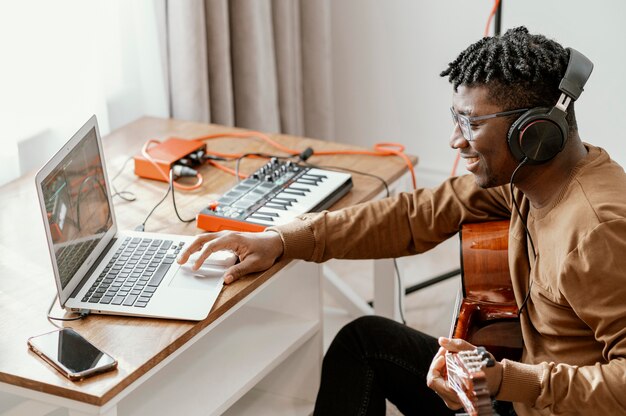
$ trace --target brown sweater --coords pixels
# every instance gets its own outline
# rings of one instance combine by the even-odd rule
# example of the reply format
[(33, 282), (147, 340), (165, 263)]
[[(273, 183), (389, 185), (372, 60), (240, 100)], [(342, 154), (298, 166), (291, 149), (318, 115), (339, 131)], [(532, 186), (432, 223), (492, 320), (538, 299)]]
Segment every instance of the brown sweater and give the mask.
[(532, 281), (530, 298), (521, 319), (525, 347), (521, 363), (505, 360), (502, 384), (497, 399), (515, 402), (517, 415), (626, 415), (626, 174), (602, 149), (587, 145), (589, 152), (570, 175), (566, 184), (551, 206), (536, 210), (520, 191), (515, 191), (522, 214), (526, 219), (538, 256), (533, 259), (521, 221), (514, 208), (509, 187), (505, 186), (484, 190), (477, 187), (471, 175), (449, 179), (436, 189), (423, 189), (337, 211), (305, 215), (290, 224), (274, 228), (282, 237), (285, 247), (284, 257), (320, 262), (333, 258), (352, 259), (397, 257), (424, 252), (457, 233), (463, 223), (510, 218), (509, 247), (509, 263), (517, 301), (520, 305)]

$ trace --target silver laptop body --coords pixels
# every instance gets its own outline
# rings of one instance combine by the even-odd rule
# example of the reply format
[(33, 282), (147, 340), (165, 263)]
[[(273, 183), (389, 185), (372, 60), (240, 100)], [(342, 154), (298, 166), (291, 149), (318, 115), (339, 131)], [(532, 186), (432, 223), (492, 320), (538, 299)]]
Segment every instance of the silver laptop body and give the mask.
[(36, 186), (61, 307), (74, 311), (88, 310), (93, 313), (139, 316), (189, 320), (202, 320), (207, 316), (223, 286), (222, 272), (209, 276), (195, 274), (185, 268), (181, 268), (175, 260), (182, 247), (195, 239), (189, 236), (118, 230), (96, 117), (94, 115), (36, 175)]

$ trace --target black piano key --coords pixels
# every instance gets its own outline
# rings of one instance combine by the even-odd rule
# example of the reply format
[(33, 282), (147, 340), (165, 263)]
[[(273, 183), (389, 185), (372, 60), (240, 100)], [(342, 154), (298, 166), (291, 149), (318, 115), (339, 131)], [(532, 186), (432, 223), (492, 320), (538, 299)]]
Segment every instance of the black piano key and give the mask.
[(322, 175), (309, 173), (308, 172), (304, 174), (303, 173), (302, 177), (306, 177), (308, 176), (323, 179), (321, 178), (326, 179), (327, 177), (326, 175)]
[(257, 214), (267, 216), (275, 217), (279, 217), (280, 216), (276, 213), (261, 211), (256, 211), (255, 215)]
[(277, 196), (273, 198), (272, 197), (272, 201), (278, 200), (281, 201), (285, 201), (289, 203), (294, 202), (298, 202), (298, 200), (294, 198), (282, 197)]
[(299, 191), (305, 192), (309, 192), (312, 191), (308, 188), (303, 188), (291, 186), (288, 189)]
[(309, 181), (313, 181), (317, 184), (324, 182), (324, 179), (316, 177), (308, 177), (305, 175), (301, 177), (300, 178), (300, 179)]
[(307, 195), (303, 192), (297, 191), (292, 191), (288, 189), (286, 189), (282, 191), (282, 193), (286, 193), (288, 194), (301, 196), (305, 196)]
[[(287, 206), (291, 206), (292, 204), (292, 202), (283, 201), (277, 198), (273, 198), (267, 202), (270, 202), (278, 205)], [(293, 201), (296, 202), (298, 201)]]
[(277, 205), (269, 203), (266, 203), (264, 206), (269, 208), (283, 210), (287, 211), (288, 209), (286, 206), (282, 205)]
[(296, 183), (304, 184), (309, 185), (317, 185), (317, 182), (313, 180), (303, 179), (300, 178), (296, 180)]
[(248, 219), (254, 219), (266, 221), (272, 222), (274, 221), (272, 217), (268, 217), (259, 215), (254, 214), (249, 216)]

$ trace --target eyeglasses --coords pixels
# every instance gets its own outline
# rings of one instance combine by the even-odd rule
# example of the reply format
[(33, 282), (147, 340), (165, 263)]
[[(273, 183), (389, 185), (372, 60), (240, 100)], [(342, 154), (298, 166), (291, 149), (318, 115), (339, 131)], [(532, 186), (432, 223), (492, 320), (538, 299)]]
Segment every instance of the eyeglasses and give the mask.
[(474, 139), (472, 133), (471, 123), (488, 119), (507, 116), (528, 111), (528, 109), (520, 109), (512, 110), (479, 116), (468, 116), (456, 113), (453, 107), (450, 107), (450, 109), (454, 125), (458, 125), (460, 128), (464, 138), (468, 141), (473, 141)]

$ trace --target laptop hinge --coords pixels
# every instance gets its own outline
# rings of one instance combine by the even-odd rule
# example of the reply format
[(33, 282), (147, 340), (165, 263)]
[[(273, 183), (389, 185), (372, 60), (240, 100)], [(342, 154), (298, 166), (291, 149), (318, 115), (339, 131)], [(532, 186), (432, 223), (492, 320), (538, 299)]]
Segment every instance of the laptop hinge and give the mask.
[(82, 288), (89, 279), (89, 278), (95, 270), (100, 264), (113, 245), (118, 239), (115, 237), (110, 240), (110, 241), (97, 259), (92, 266), (87, 272), (81, 281), (77, 286), (68, 299), (76, 297)]

